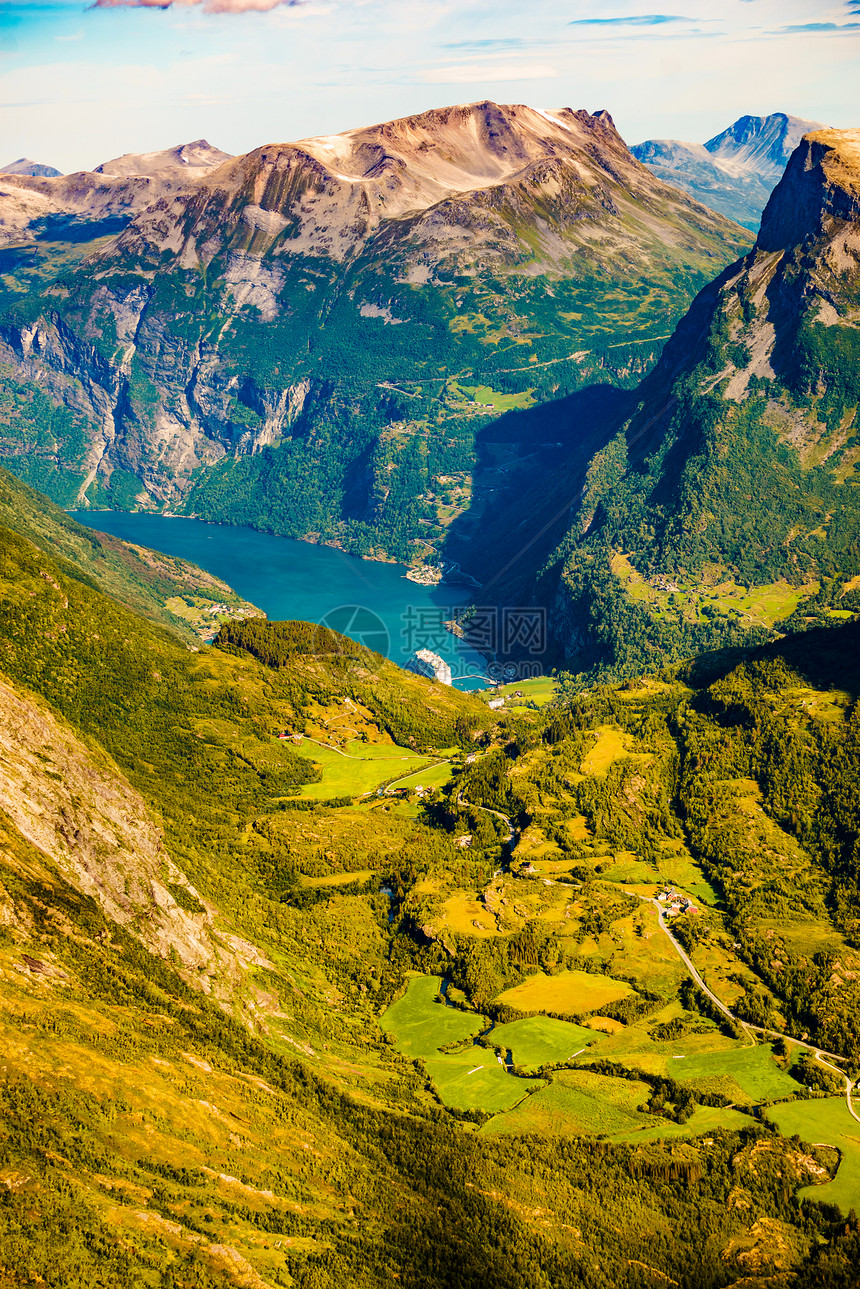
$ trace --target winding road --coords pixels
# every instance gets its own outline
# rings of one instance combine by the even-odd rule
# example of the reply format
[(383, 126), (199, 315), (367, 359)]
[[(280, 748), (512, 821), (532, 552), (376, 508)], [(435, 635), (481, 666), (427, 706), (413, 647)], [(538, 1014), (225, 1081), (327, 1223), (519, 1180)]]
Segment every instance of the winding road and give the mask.
[(657, 912), (658, 924), (668, 938), (693, 980), (700, 989), (726, 1017), (741, 1028), (755, 1044), (754, 1034), (758, 1033), (773, 1038), (781, 1038), (811, 1052), (815, 1060), (837, 1074), (844, 1080), (847, 1108), (852, 1117), (860, 1124), (860, 1114), (855, 1110), (851, 1096), (852, 1080), (843, 1070), (832, 1064), (832, 1061), (845, 1061), (845, 1058), (778, 1031), (751, 1024), (740, 1019), (727, 1007), (707, 985), (685, 950), (673, 934), (666, 922), (663, 909), (657, 899), (626, 890), (626, 894), (636, 894), (639, 899), (654, 906)]

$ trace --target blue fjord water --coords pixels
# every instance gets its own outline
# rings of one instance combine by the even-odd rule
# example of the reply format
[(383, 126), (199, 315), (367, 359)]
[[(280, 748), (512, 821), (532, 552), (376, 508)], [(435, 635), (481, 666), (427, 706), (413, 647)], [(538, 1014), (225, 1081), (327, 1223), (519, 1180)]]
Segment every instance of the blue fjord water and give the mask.
[[(468, 588), (452, 586), (424, 587), (407, 580), (404, 566), (357, 559), (337, 550), (264, 533), (248, 528), (214, 524), (183, 517), (109, 511), (78, 511), (71, 516), (89, 527), (194, 563), (227, 582), (240, 595), (264, 611), (270, 620), (296, 619), (326, 624), (384, 653), (401, 666), (416, 648), (429, 648), (449, 662), (458, 689), (483, 688), (487, 663), (477, 652), (464, 646), (442, 626), (456, 607), (471, 599)], [(385, 625), (381, 632), (373, 614)]]

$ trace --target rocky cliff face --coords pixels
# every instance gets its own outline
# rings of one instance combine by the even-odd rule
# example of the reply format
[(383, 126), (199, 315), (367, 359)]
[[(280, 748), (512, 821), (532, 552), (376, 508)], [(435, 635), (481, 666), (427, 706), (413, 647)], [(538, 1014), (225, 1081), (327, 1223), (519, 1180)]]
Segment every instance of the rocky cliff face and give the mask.
[(131, 930), (151, 951), (178, 964), (185, 979), (230, 1006), (247, 988), (246, 974), (257, 967), (270, 965), (255, 948), (216, 926), (216, 909), (204, 903), (166, 852), (161, 831), (138, 794), (105, 755), (85, 746), (36, 696), (24, 695), (0, 678), (0, 792), (5, 818), (33, 847), (54, 864), (73, 887), (96, 900), (110, 920)]
[(635, 411), (574, 482), (573, 525), (543, 585), (567, 653), (588, 665), (611, 658), (616, 664), (686, 652), (765, 632), (794, 611), (797, 623), (856, 611), (860, 522), (858, 405), (860, 401), (860, 130), (822, 130), (804, 137), (766, 208), (756, 247), (702, 292), (664, 350), (663, 358), (634, 396)]
[[(210, 169), (180, 190), (164, 191), (77, 272), (41, 282), (27, 303), (14, 299), (0, 324), (3, 359), (21, 380), (30, 381), (89, 423), (84, 442), (51, 444), (47, 454), (78, 480), (80, 503), (184, 506), (195, 513), (411, 558), (439, 547), (451, 514), (472, 504), (475, 438), (499, 407), (529, 405), (610, 369), (626, 380), (647, 367), (665, 338), (666, 317), (745, 242), (735, 227), (658, 181), (630, 155), (607, 114), (480, 103), (450, 108), (339, 135), (263, 147)], [(123, 159), (123, 174), (98, 177), (108, 186), (162, 183), (150, 175), (162, 162)], [(12, 456), (30, 461), (40, 450), (27, 436)]]

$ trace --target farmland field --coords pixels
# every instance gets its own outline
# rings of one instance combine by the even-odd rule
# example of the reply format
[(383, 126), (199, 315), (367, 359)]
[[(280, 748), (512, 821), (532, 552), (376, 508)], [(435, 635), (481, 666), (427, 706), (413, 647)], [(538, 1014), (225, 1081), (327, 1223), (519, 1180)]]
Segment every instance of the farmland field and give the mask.
[(835, 1179), (822, 1185), (806, 1187), (798, 1192), (798, 1199), (807, 1199), (834, 1204), (847, 1214), (852, 1208), (860, 1211), (860, 1124), (850, 1116), (844, 1098), (838, 1097), (783, 1104), (768, 1108), (767, 1115), (778, 1127), (783, 1136), (799, 1135), (803, 1140), (812, 1144), (827, 1144), (837, 1147), (841, 1153), (841, 1161)]
[[(754, 1102), (794, 1095), (801, 1089), (797, 1081), (779, 1067), (773, 1059), (769, 1045), (758, 1045), (753, 1048), (747, 1047), (718, 1052), (689, 1054), (682, 1060), (667, 1060), (668, 1073), (682, 1082), (694, 1082), (697, 1086), (708, 1087), (713, 1083), (715, 1090), (725, 1091), (731, 1097), (731, 1087), (722, 1088), (722, 1081), (731, 1080)], [(683, 1048), (683, 1039), (677, 1046)]]
[(440, 1047), (460, 1039), (470, 1039), (487, 1027), (488, 1021), (476, 1014), (463, 1012), (436, 1002), (441, 982), (437, 976), (417, 976), (410, 979), (406, 993), (392, 1004), (382, 1015), (379, 1022), (382, 1029), (394, 1035), (399, 1049), (408, 1056), (427, 1058), (438, 1057)]
[(458, 1040), (468, 1041), (488, 1026), (484, 1017), (460, 1011), (435, 1001), (439, 994), (440, 982), (437, 977), (417, 976), (410, 980), (406, 994), (392, 1004), (380, 1018), (380, 1026), (395, 1037), (399, 1050), (409, 1057), (422, 1059), (440, 1097), (446, 1105), (461, 1109), (504, 1110), (516, 1104), (533, 1088), (542, 1086), (540, 1081), (516, 1078), (508, 1074), (499, 1063), (492, 1049), (468, 1046), (463, 1053), (444, 1054), (438, 1049)]
[(358, 796), (395, 777), (400, 769), (403, 774), (408, 774), (412, 765), (416, 771), (428, 766), (427, 758), (408, 753), (400, 748), (393, 749), (390, 745), (378, 746), (352, 743), (347, 747), (348, 755), (306, 739), (292, 749), (299, 755), (317, 763), (322, 768), (322, 781), (303, 785), (301, 795), (321, 800), (344, 796)]
[(705, 1133), (723, 1130), (734, 1131), (752, 1127), (756, 1122), (750, 1116), (733, 1108), (697, 1106), (693, 1114), (686, 1124), (681, 1125), (669, 1120), (663, 1120), (655, 1116), (647, 1116), (646, 1125), (632, 1131), (625, 1130), (612, 1135), (610, 1139), (614, 1142), (636, 1143), (669, 1138), (699, 1136)]
[(530, 976), (520, 984), (500, 994), (496, 1001), (524, 1011), (550, 1011), (577, 1014), (599, 1011), (602, 1007), (627, 996), (633, 991), (627, 983), (607, 976), (573, 970), (561, 972), (554, 976), (548, 976), (542, 973)]
[(406, 788), (419, 786), (436, 787), (443, 785), (451, 778), (452, 768), (449, 762), (437, 765), (432, 765), (424, 770), (418, 770), (405, 778), (397, 780), (396, 786)]
[(552, 1083), (538, 1091), (520, 1105), (486, 1124), (481, 1131), (486, 1134), (530, 1133), (534, 1132), (576, 1135), (593, 1135), (635, 1130), (640, 1119), (644, 1121), (645, 1117), (621, 1110), (607, 1101), (553, 1079)]
[(490, 1036), (492, 1043), (511, 1050), (514, 1063), (535, 1069), (544, 1064), (566, 1061), (584, 1047), (606, 1038), (602, 1033), (550, 1017), (538, 1016), (495, 1026)]
[(534, 1088), (542, 1088), (541, 1080), (517, 1078), (507, 1073), (499, 1064), (492, 1050), (475, 1047), (465, 1056), (442, 1056), (425, 1060), (426, 1067), (444, 1104), (459, 1109), (480, 1109), (497, 1112), (507, 1110), (525, 1097)]

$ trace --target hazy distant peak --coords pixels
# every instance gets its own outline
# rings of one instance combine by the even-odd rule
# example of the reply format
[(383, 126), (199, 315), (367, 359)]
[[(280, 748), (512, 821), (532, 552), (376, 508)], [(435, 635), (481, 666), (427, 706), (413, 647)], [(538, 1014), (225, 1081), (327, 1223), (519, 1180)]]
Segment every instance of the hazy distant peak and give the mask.
[(97, 166), (94, 173), (116, 176), (154, 176), (165, 175), (180, 170), (192, 177), (199, 177), (230, 159), (232, 155), (215, 148), (205, 138), (158, 151), (137, 154), (129, 153)]
[(821, 123), (802, 119), (781, 112), (762, 117), (744, 115), (728, 128), (705, 143), (704, 148), (722, 163), (724, 168), (728, 166), (744, 170), (753, 170), (761, 176), (777, 178), (782, 174), (790, 156), (806, 133), (823, 128)]
[(11, 162), (4, 166), (0, 167), (0, 173), (38, 177), (59, 177), (62, 172), (53, 167), (24, 158), (20, 158), (16, 161)]

